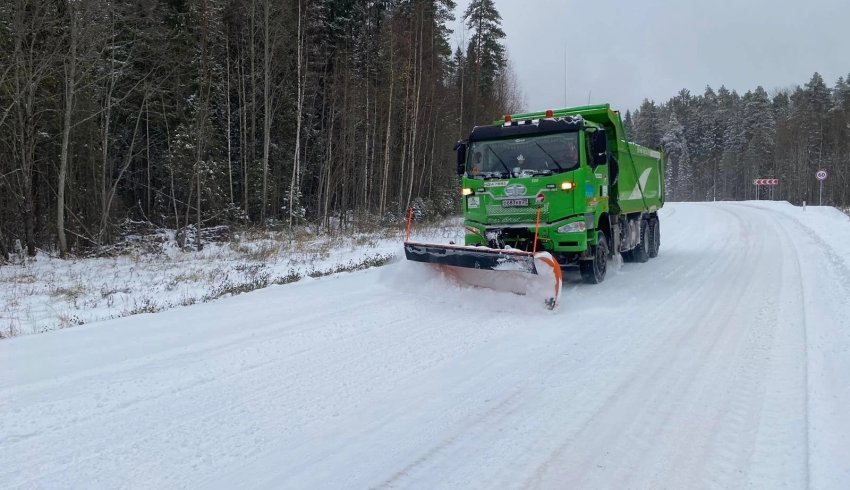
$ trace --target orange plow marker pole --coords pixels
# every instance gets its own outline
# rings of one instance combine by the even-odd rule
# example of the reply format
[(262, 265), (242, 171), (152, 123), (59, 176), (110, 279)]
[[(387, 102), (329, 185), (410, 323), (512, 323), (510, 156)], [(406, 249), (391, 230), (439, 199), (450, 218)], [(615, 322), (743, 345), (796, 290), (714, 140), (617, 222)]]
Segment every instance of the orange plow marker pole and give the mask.
[(541, 209), (539, 208), (538, 207), (536, 217), (535, 232), (533, 246), (533, 252), (536, 253), (537, 251), (537, 246), (539, 229), (540, 219)]
[(407, 225), (406, 229), (405, 242), (409, 241), (410, 234), (411, 234), (413, 215), (413, 209), (412, 206), (409, 210), (407, 220)]
[(559, 264), (555, 260), (544, 257), (542, 257), (539, 259), (551, 267), (554, 273), (555, 278), (554, 293), (553, 297), (557, 300), (559, 296), (562, 279), (562, 271)]

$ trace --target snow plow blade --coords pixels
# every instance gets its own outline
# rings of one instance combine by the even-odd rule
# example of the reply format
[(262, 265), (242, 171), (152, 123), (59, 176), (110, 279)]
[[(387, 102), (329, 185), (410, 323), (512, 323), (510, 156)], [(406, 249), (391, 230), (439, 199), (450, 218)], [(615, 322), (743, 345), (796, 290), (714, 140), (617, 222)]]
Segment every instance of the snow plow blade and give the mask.
[(496, 249), (484, 247), (404, 242), (405, 254), (408, 260), (430, 264), (460, 282), (486, 288), (517, 293), (542, 298), (547, 308), (552, 309), (557, 305), (560, 292), (562, 275), (560, 267), (555, 259), (547, 252), (534, 253), (517, 250)]

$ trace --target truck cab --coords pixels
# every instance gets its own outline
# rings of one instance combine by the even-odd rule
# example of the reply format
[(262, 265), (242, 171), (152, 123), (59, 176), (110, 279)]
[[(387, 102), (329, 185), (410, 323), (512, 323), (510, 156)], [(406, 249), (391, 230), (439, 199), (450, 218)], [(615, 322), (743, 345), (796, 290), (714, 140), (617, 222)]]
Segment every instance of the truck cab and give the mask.
[[(588, 282), (600, 282), (604, 277), (604, 270), (591, 270), (605, 265), (609, 256), (619, 252), (629, 261), (634, 250), (643, 244), (648, 256), (653, 251), (651, 242), (657, 228), (657, 210), (663, 203), (663, 160), (660, 153), (626, 142), (619, 115), (606, 105), (507, 116), (491, 125), (475, 127), (467, 140), (458, 144), (458, 172), (462, 178), (465, 245), (550, 252), (563, 267), (578, 265)], [(638, 262), (646, 255), (641, 251)]]

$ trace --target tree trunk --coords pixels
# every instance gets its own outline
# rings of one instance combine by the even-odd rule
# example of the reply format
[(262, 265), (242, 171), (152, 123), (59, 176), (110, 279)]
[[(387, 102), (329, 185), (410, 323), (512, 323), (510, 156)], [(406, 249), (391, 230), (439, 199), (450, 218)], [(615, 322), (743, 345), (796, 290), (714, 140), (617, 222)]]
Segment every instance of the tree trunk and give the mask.
[(248, 146), (249, 142), (247, 116), (248, 103), (247, 90), (243, 65), (243, 57), (244, 55), (240, 49), (240, 58), (237, 67), (237, 75), (238, 79), (237, 88), (239, 95), (240, 153), (241, 175), (242, 211), (247, 215), (249, 209), (248, 162), (249, 151)]
[[(256, 68), (256, 48), (255, 44), (256, 36), (256, 0), (251, 0), (250, 31), (249, 41), (250, 43), (250, 91), (251, 99), (250, 116), (251, 114), (249, 155), (248, 164), (249, 168), (253, 167), (256, 162), (256, 110), (256, 83), (257, 79)], [(248, 210), (248, 205), (251, 201), (246, 197), (246, 213)], [(250, 189), (246, 187), (246, 192)]]
[(270, 88), (271, 80), (270, 59), (271, 55), (270, 42), (270, 4), (271, 0), (264, 0), (264, 90), (263, 94), (264, 110), (264, 128), (263, 133), (262, 194), (260, 218), (261, 223), (265, 226), (268, 202), (268, 179), (270, 144), (271, 118), (271, 111)]
[(69, 37), (70, 47), (66, 63), (65, 90), (65, 104), (63, 118), (62, 140), (60, 154), (60, 165), (58, 174), (57, 193), (57, 232), (60, 257), (66, 257), (68, 250), (67, 241), (65, 233), (65, 192), (70, 146), (70, 138), (73, 106), (76, 83), (76, 56), (77, 42), (76, 13), (74, 9), (75, 2), (67, 2), (67, 13), (69, 17)]
[(297, 58), (296, 64), (297, 68), (297, 89), (296, 130), (292, 172), (290, 185), (289, 200), (289, 216), (288, 225), (291, 230), (292, 227), (296, 206), (300, 207), (300, 188), (299, 183), (300, 167), (300, 163), (302, 112), (304, 95), (304, 81), (302, 77), (302, 53), (305, 48), (303, 44), (303, 39), (301, 9), (301, 1), (299, 0), (298, 5), (297, 40), (296, 42)]
[(389, 171), (390, 163), (390, 143), (392, 131), (392, 108), (393, 102), (394, 72), (392, 42), (391, 40), (390, 57), (390, 82), (389, 90), (387, 116), (387, 127), (384, 145), (384, 164), (379, 205), (379, 215), (382, 219), (386, 208), (386, 203), (388, 192)]
[(418, 133), (418, 124), (419, 116), (423, 66), (422, 57), (424, 21), (424, 15), (423, 13), (419, 26), (416, 39), (416, 45), (414, 67), (415, 78), (414, 80), (416, 97), (415, 95), (411, 135), (409, 180), (406, 205), (404, 209), (410, 209), (413, 197), (413, 191), (415, 178), (416, 160), (417, 162), (416, 153), (417, 150), (416, 145)]
[(197, 132), (195, 171), (196, 175), (196, 250), (200, 251), (204, 248), (201, 237), (202, 225), (202, 205), (201, 182), (203, 174), (203, 160), (206, 150), (206, 131), (207, 115), (211, 90), (208, 48), (208, 19), (207, 0), (201, 0), (201, 69), (200, 102), (199, 112), (197, 120)]
[(0, 229), (0, 263), (9, 261), (10, 256), (6, 246), (5, 238), (1, 227)]
[(112, 42), (110, 49), (110, 74), (105, 96), (105, 107), (103, 111), (101, 153), (101, 221), (96, 242), (101, 246), (108, 238), (108, 207), (111, 204), (108, 191), (109, 185), (108, 175), (109, 159), (109, 130), (111, 121), (112, 101), (112, 97), (116, 81), (115, 76), (114, 58), (115, 54), (114, 31), (114, 17), (112, 20), (112, 29), (110, 38)]
[(325, 184), (323, 210), (323, 223), (327, 230), (330, 228), (330, 199), (331, 181), (333, 161), (333, 134), (336, 116), (336, 112), (331, 104), (330, 112), (329, 135), (327, 139), (327, 146), (325, 166), (326, 166)]
[(233, 182), (232, 159), (231, 134), (231, 89), (230, 51), (230, 41), (228, 34), (225, 41), (226, 45), (226, 92), (225, 96), (226, 106), (226, 129), (227, 155), (228, 185), (230, 204), (234, 204)]

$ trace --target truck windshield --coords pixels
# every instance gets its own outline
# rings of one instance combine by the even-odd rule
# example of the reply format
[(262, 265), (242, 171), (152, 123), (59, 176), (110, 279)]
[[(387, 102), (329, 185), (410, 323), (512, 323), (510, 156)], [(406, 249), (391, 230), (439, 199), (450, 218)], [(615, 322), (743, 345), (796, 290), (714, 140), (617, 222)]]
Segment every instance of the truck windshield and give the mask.
[(578, 139), (578, 132), (572, 132), (510, 139), (472, 142), (469, 153), (468, 176), (475, 178), (501, 178), (551, 174), (574, 169), (579, 166)]

